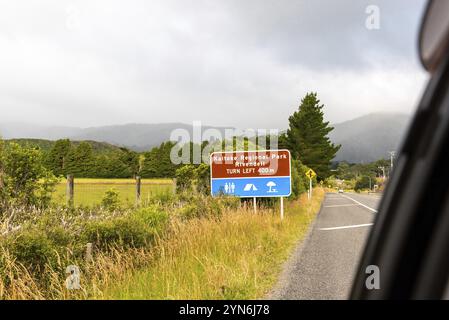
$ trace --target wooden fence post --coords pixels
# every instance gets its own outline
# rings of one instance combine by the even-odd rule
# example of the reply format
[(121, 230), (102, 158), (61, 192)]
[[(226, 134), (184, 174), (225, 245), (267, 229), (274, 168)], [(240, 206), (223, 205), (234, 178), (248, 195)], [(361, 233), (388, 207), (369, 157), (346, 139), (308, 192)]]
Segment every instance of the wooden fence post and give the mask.
[(92, 243), (88, 243), (86, 245), (85, 260), (88, 264), (89, 263), (93, 261), (93, 245)]
[(173, 194), (176, 194), (177, 192), (177, 180), (175, 177), (173, 180)]
[(66, 192), (67, 202), (71, 207), (74, 203), (74, 176), (72, 175), (67, 175), (67, 188)]
[(141, 200), (141, 178), (140, 176), (136, 176), (136, 205), (139, 205)]

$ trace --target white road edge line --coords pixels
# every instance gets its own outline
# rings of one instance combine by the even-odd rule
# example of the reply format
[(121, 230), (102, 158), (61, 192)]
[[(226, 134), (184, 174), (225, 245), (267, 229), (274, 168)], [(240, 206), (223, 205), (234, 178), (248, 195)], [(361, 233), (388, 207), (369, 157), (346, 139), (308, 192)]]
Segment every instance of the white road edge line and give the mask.
[(324, 231), (338, 230), (345, 229), (357, 228), (364, 227), (368, 227), (373, 225), (373, 223), (368, 223), (370, 224), (351, 225), (347, 226), (334, 227), (326, 228), (320, 228), (317, 230)]
[(375, 213), (377, 213), (377, 210), (374, 209), (350, 197), (345, 195), (340, 195), (343, 197), (353, 201), (354, 202), (363, 207)]
[(332, 208), (341, 207), (345, 207), (358, 206), (358, 204), (344, 204), (342, 205), (328, 205), (323, 207), (326, 208)]

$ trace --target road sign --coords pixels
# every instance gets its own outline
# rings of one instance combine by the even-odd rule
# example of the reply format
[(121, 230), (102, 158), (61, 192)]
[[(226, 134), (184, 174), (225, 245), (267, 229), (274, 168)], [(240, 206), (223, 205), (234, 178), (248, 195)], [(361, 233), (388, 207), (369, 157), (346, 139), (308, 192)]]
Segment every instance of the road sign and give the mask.
[(313, 179), (316, 175), (316, 173), (311, 169), (310, 169), (306, 172), (306, 175), (309, 179)]
[(312, 180), (316, 175), (316, 173), (311, 169), (310, 169), (306, 172), (306, 176), (309, 178), (309, 182), (308, 199), (310, 200), (312, 197)]
[(212, 153), (210, 160), (211, 168), (211, 193), (213, 196), (224, 195), (234, 196), (243, 198), (264, 197), (288, 197), (291, 193), (291, 156), (288, 150), (266, 150), (262, 151), (250, 151), (218, 152)]

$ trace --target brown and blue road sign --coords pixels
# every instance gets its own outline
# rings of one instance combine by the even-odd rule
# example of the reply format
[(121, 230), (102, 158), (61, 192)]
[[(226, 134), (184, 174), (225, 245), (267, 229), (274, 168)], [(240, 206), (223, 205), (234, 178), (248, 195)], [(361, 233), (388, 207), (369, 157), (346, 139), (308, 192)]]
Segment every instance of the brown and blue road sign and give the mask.
[(216, 152), (212, 153), (210, 158), (211, 174), (211, 193), (213, 196), (224, 195), (234, 196), (243, 198), (260, 197), (287, 197), (291, 195), (291, 156), (289, 150), (265, 150), (263, 151), (245, 151), (223, 152)]

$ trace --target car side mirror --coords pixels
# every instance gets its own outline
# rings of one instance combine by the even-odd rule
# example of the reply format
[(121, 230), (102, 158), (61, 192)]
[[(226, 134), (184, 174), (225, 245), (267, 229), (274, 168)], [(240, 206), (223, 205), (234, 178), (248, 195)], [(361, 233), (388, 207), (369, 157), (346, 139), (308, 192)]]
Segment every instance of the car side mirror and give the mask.
[(419, 52), (422, 63), (425, 69), (431, 73), (435, 72), (443, 60), (444, 55), (447, 51), (449, 47), (449, 0), (429, 0), (426, 11), (422, 22), (419, 40)]

